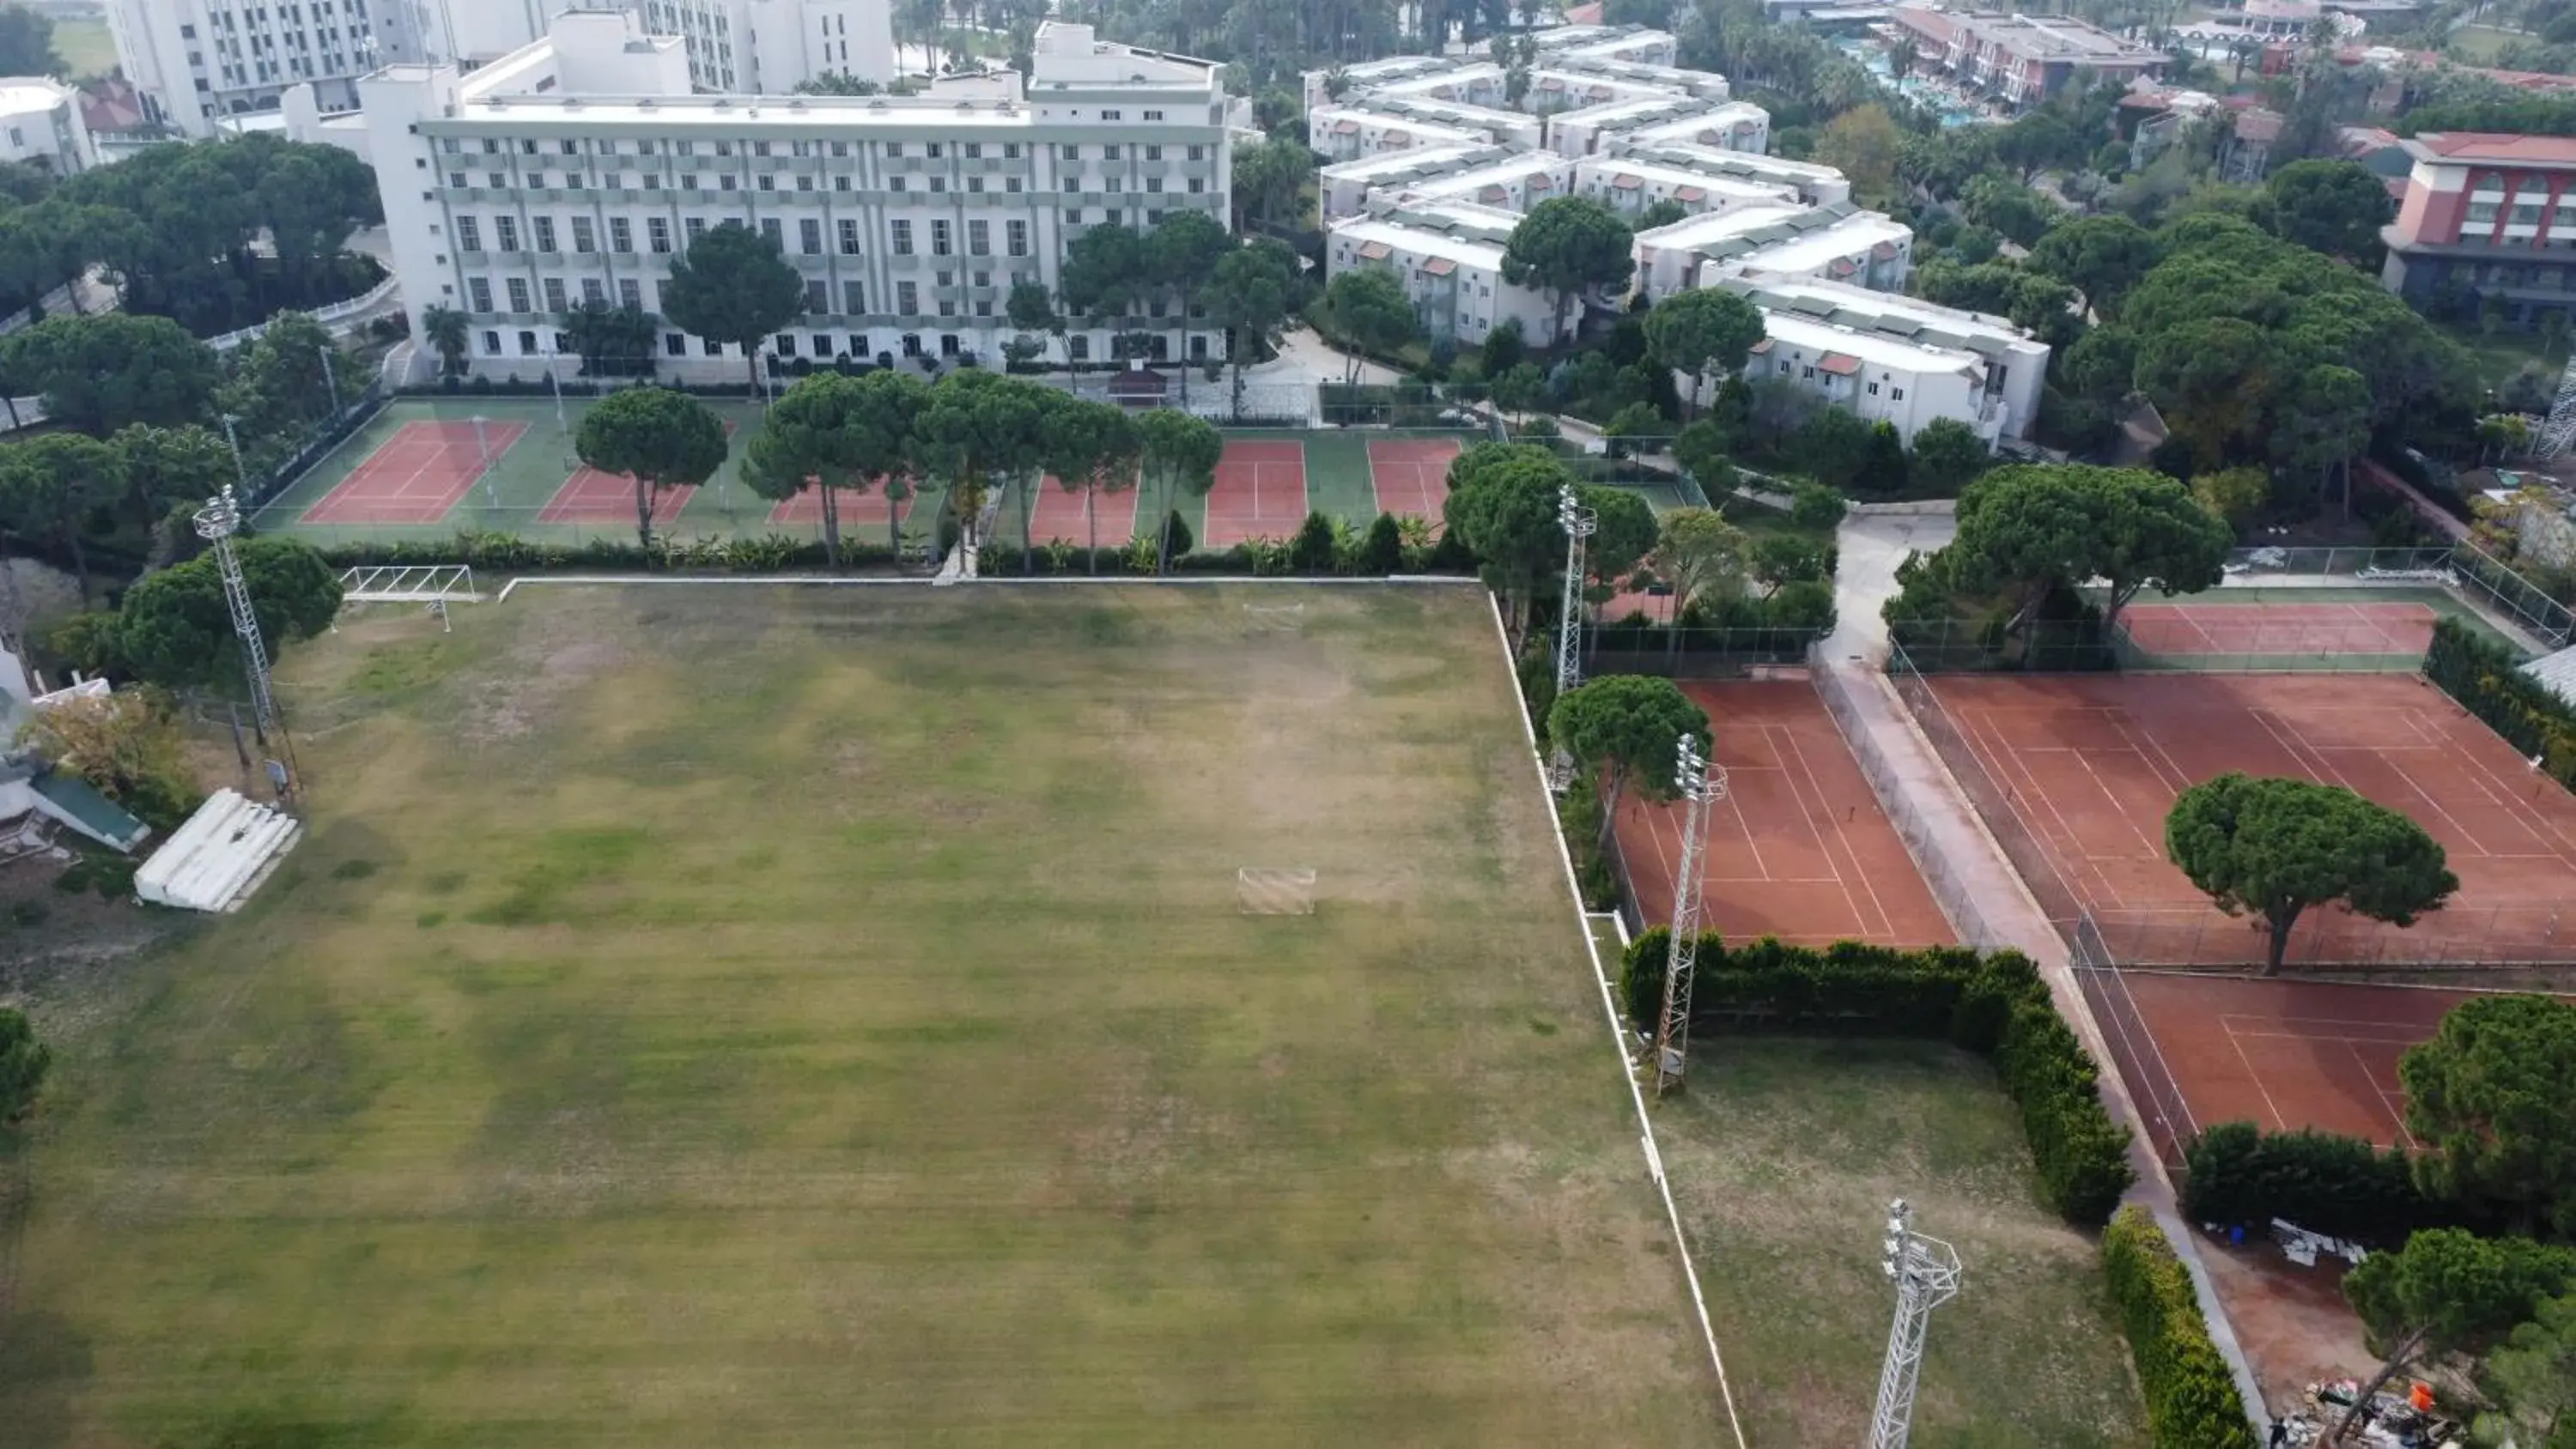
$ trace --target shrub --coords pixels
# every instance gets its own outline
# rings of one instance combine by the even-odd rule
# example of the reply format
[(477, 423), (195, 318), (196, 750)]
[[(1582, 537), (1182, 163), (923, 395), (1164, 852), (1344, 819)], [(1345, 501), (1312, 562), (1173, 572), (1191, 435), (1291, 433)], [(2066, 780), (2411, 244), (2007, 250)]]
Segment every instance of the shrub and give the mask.
[(1296, 572), (1309, 574), (1331, 572), (1335, 563), (1335, 539), (1332, 519), (1320, 512), (1309, 512), (1291, 542), (1289, 552), (1289, 564)]
[(1169, 555), (1176, 559), (1192, 552), (1196, 545), (1195, 537), (1178, 510), (1174, 509), (1168, 515), (1166, 521)]
[(2186, 1147), (2186, 1173), (2180, 1208), (2190, 1221), (2260, 1225), (2277, 1216), (2313, 1231), (2383, 1247), (2397, 1247), (2415, 1228), (2435, 1225), (2440, 1214), (2415, 1186), (2412, 1161), (2403, 1148), (2382, 1150), (2368, 1140), (2309, 1129), (2267, 1134), (2250, 1122), (2228, 1122), (2206, 1128)]
[[(1965, 947), (1891, 948), (1846, 941), (1821, 949), (1788, 946), (1771, 937), (1729, 949), (1714, 934), (1703, 936), (1693, 988), (1692, 1021), (1827, 1033), (1937, 1037), (1992, 1061), (2004, 1091), (2019, 1111), (2043, 1197), (2052, 1209), (2074, 1224), (2096, 1227), (2107, 1219), (2134, 1178), (2127, 1161), (2128, 1132), (2111, 1121), (2100, 1099), (2096, 1065), (2056, 1009), (2034, 965), (2017, 951), (1982, 956)], [(1656, 926), (1636, 938), (1622, 962), (1619, 991), (1633, 1023), (1651, 1030), (1659, 1015), (1669, 931)]]
[(2437, 619), (2423, 669), (2427, 678), (2527, 756), (2540, 756), (2545, 770), (2564, 787), (2576, 788), (2576, 712), (2548, 689), (2520, 671), (2512, 652), (2475, 634), (2454, 619)]
[(1838, 527), (1848, 510), (1848, 503), (1842, 494), (1821, 484), (1800, 482), (1792, 485), (1791, 521), (1800, 528), (1821, 530)]
[(1370, 527), (1359, 549), (1356, 561), (1357, 571), (1364, 575), (1391, 575), (1402, 569), (1404, 552), (1401, 526), (1392, 514), (1381, 512)]
[(2132, 1205), (2113, 1218), (2102, 1236), (2101, 1255), (2109, 1292), (2128, 1342), (2147, 1404), (2151, 1442), (2158, 1449), (2252, 1449), (2257, 1441), (2233, 1377), (2211, 1340), (2190, 1281), (2170, 1243), (2146, 1208)]
[(1574, 865), (1578, 889), (1587, 910), (1610, 911), (1618, 908), (1621, 893), (1617, 876), (1600, 844), (1604, 823), (1601, 803), (1594, 783), (1579, 770), (1558, 803), (1558, 820)]
[(35, 1038), (33, 1029), (24, 1014), (14, 1009), (0, 1008), (0, 1123), (15, 1122), (32, 1107), (50, 1064), (50, 1050)]

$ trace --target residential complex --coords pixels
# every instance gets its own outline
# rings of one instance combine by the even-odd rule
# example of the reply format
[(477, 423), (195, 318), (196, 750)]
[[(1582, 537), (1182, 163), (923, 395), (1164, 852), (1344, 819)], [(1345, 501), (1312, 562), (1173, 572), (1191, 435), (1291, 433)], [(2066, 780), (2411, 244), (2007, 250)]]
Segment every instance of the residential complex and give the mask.
[(2382, 283), (2418, 307), (2438, 299), (2481, 306), (2493, 300), (2510, 325), (2532, 325), (2544, 312), (2576, 310), (2576, 139), (2491, 133), (2426, 133), (2398, 143), (2412, 160), (2397, 219), (2381, 231), (2387, 248)]
[(0, 79), (0, 159), (34, 165), (60, 176), (84, 170), (98, 163), (99, 156), (85, 120), (81, 94), (67, 85), (43, 76)]
[(2079, 79), (2123, 87), (2139, 77), (2159, 74), (2170, 58), (2162, 51), (2069, 16), (1947, 11), (1926, 6), (1900, 5), (1891, 12), (1890, 21), (1915, 42), (1918, 67), (1948, 75), (2021, 109), (2037, 105)]
[(1814, 208), (1773, 202), (1708, 212), (1636, 235), (1637, 288), (1653, 301), (1753, 272), (1820, 276), (1878, 291), (1901, 291), (1912, 267), (1912, 232), (1903, 223), (1845, 202)]
[(210, 137), (223, 117), (277, 110), (284, 90), (309, 83), (323, 111), (345, 110), (357, 104), (356, 80), (385, 63), (447, 58), (477, 63), (529, 44), (541, 31), (549, 0), (107, 0), (106, 15), (125, 79), (132, 83), (150, 121), (194, 137)]
[(704, 93), (787, 94), (804, 82), (828, 73), (883, 83), (896, 78), (889, 0), (624, 0), (625, 6), (639, 15), (648, 34), (682, 37), (693, 86)]
[(1503, 277), (1503, 249), (1519, 217), (1518, 213), (1469, 203), (1449, 203), (1413, 208), (1400, 208), (1334, 225), (1328, 240), (1327, 273), (1334, 276), (1358, 266), (1387, 269), (1402, 283), (1430, 335), (1476, 346), (1507, 319), (1517, 320), (1525, 337), (1546, 339), (1553, 331), (1555, 298), (1540, 290), (1511, 285)]
[(1753, 272), (1718, 283), (1750, 300), (1764, 315), (1766, 338), (1753, 347), (1746, 373), (1794, 382), (1872, 422), (1887, 421), (1909, 442), (1920, 428), (1941, 416), (1967, 423), (1989, 442), (2026, 437), (2035, 419), (2051, 350), (2002, 319), (1805, 275)]
[[(992, 355), (1011, 333), (1003, 306), (1015, 282), (1055, 286), (1065, 244), (1089, 225), (1152, 226), (1179, 209), (1227, 215), (1231, 158), (1219, 66), (1097, 42), (1088, 26), (1048, 23), (1038, 31), (1033, 72), (944, 79), (919, 97), (767, 97), (696, 94), (683, 39), (649, 35), (630, 13), (559, 14), (545, 38), (468, 74), (451, 64), (394, 64), (362, 80), (364, 150), (378, 175), (403, 292), (414, 322), (432, 304), (467, 312), (478, 374), (534, 376), (559, 364), (561, 313), (587, 300), (632, 304), (657, 313), (670, 259), (708, 228), (737, 223), (771, 235), (805, 280), (808, 313), (762, 349), (793, 358)], [(741, 351), (665, 327), (662, 374), (694, 381), (741, 376)], [(1120, 329), (1150, 333), (1157, 358), (1181, 348), (1182, 322), (1154, 306)], [(1112, 329), (1076, 329), (1064, 341), (1072, 361), (1109, 360)], [(1221, 356), (1221, 331), (1190, 329), (1186, 356)]]

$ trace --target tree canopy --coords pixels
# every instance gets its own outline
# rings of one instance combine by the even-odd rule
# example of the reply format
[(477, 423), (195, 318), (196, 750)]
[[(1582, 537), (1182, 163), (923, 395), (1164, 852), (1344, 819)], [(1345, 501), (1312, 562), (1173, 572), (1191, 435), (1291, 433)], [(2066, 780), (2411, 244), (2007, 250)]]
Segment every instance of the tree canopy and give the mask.
[(2384, 1355), (2383, 1365), (2357, 1402), (2363, 1402), (2405, 1367), (2453, 1352), (2476, 1352), (2532, 1317), (2546, 1299), (2576, 1287), (2576, 1250), (2519, 1238), (2483, 1238), (2455, 1227), (2417, 1231), (2400, 1250), (2373, 1253), (2344, 1278), (2344, 1293)]
[(2406, 1092), (2408, 1128), (2427, 1148), (2414, 1161), (2424, 1189), (2517, 1222), (2527, 1230), (2576, 1239), (2576, 1114), (2568, 1108), (2576, 1087), (2576, 1003), (2535, 995), (2475, 996), (2450, 1010), (2433, 1039), (2409, 1049), (2400, 1060), (2399, 1075)]
[(1175, 409), (1152, 409), (1136, 419), (1142, 478), (1152, 497), (1156, 531), (1156, 565), (1158, 572), (1169, 563), (1172, 542), (1171, 519), (1179, 495), (1204, 496), (1212, 490), (1224, 447), (1223, 438), (1209, 421)]
[(1661, 518), (1657, 545), (1651, 560), (1655, 572), (1673, 588), (1674, 617), (1679, 621), (1703, 600), (1732, 595), (1741, 589), (1752, 549), (1746, 534), (1712, 509), (1686, 507), (1670, 511)]
[(2106, 319), (2116, 318), (2125, 295), (2161, 260), (2163, 249), (2158, 238), (2125, 216), (2105, 215), (2069, 219), (2054, 226), (2031, 249), (2028, 266), (2075, 286), (2094, 310)]
[(1542, 588), (1562, 568), (1567, 543), (1560, 518), (1561, 492), (1574, 481), (1564, 465), (1547, 449), (1523, 444), (1480, 443), (1462, 452), (1450, 465), (1444, 515), (1446, 529), (1478, 560), (1485, 582), (1501, 596), (1514, 639), (1527, 630), (1530, 607)]
[(1713, 287), (1685, 291), (1662, 302), (1647, 313), (1644, 324), (1649, 353), (1661, 365), (1691, 376), (1690, 402), (1696, 406), (1702, 379), (1710, 373), (1730, 375), (1741, 371), (1750, 348), (1766, 335), (1762, 315), (1750, 302), (1728, 289)]
[(2380, 176), (2356, 161), (2312, 159), (2294, 161), (2275, 170), (2264, 183), (2274, 205), (2274, 227), (2283, 240), (2375, 269), (2384, 250), (2379, 229), (2395, 219), (2396, 207)]
[(602, 472), (633, 479), (640, 547), (651, 549), (655, 504), (663, 487), (703, 485), (723, 463), (729, 450), (721, 418), (699, 400), (669, 389), (647, 386), (619, 390), (602, 399), (583, 415), (575, 436), (576, 451), (583, 463)]
[(2224, 524), (2198, 505), (2184, 486), (2170, 477), (2142, 470), (2044, 464), (2007, 466), (1990, 471), (1966, 487), (1959, 498), (1957, 535), (1945, 551), (1957, 581), (2011, 597), (2025, 610), (2051, 591), (2101, 578), (2111, 589), (2103, 612), (2107, 622), (2143, 587), (2152, 584), (2169, 593), (2196, 592), (2218, 584), (2232, 539)]
[(1665, 802), (1677, 797), (1676, 755), (1678, 741), (1688, 734), (1704, 755), (1712, 742), (1707, 715), (1669, 679), (1650, 675), (1607, 675), (1584, 683), (1556, 698), (1547, 715), (1547, 740), (1601, 780), (1605, 835), (1612, 826), (1623, 793), (1633, 786), (1640, 798)]
[(2167, 858), (2229, 915), (2252, 915), (2267, 935), (2267, 974), (2279, 972), (2292, 929), (2309, 908), (2337, 903), (2353, 913), (2402, 927), (2443, 906), (2458, 886), (2441, 845), (2413, 820), (2342, 787), (2303, 780), (2226, 773), (2181, 792), (2166, 818)]
[(0, 1008), (0, 1124), (16, 1123), (31, 1108), (38, 1095), (51, 1061), (50, 1049), (37, 1039), (25, 1014), (13, 1008)]
[(1502, 266), (1504, 279), (1513, 285), (1541, 289), (1555, 294), (1552, 342), (1565, 336), (1568, 309), (1577, 294), (1587, 288), (1622, 289), (1634, 273), (1633, 235), (1627, 222), (1608, 208), (1584, 197), (1558, 196), (1538, 203), (1515, 225), (1505, 245)]
[(703, 231), (672, 259), (659, 293), (663, 312), (672, 324), (690, 335), (742, 347), (753, 386), (758, 387), (758, 352), (762, 341), (805, 312), (805, 284), (794, 268), (783, 259), (778, 242), (737, 222), (728, 221)]
[[(214, 684), (226, 688), (240, 687), (242, 664), (216, 561), (209, 553), (142, 577), (126, 592), (115, 620), (117, 651), (143, 680), (174, 686)], [(273, 657), (292, 641), (313, 637), (331, 625), (342, 595), (339, 574), (312, 547), (288, 538), (253, 537), (236, 542), (234, 548), (264, 641)]]
[[(741, 479), (758, 496), (780, 502), (809, 489), (817, 491), (829, 567), (840, 567), (839, 496), (843, 491), (865, 493), (876, 479), (862, 464), (879, 461), (868, 447), (877, 412), (870, 405), (875, 399), (863, 378), (832, 371), (813, 374), (793, 382), (767, 410), (762, 428), (746, 447)], [(875, 375), (910, 379), (903, 374), (884, 372)]]
[[(1382, 355), (1392, 354), (1420, 335), (1422, 329), (1416, 312), (1400, 281), (1391, 270), (1375, 267), (1354, 267), (1333, 277), (1326, 290), (1326, 301), (1334, 321), (1345, 336), (1360, 349)], [(1346, 359), (1345, 382), (1356, 379), (1357, 358)]]
[(13, 392), (41, 393), (49, 417), (99, 437), (136, 422), (172, 427), (202, 417), (219, 379), (216, 356), (175, 322), (163, 317), (118, 312), (89, 316), (56, 316), (0, 339), (0, 376)]

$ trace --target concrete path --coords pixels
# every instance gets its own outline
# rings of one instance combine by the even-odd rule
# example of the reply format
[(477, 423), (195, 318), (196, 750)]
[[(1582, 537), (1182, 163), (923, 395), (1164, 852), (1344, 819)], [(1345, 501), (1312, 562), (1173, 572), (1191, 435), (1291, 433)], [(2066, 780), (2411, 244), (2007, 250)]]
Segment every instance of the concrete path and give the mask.
[(1827, 696), (1856, 756), (1960, 938), (1979, 947), (2015, 946), (2036, 962), (2058, 1008), (2102, 1066), (2105, 1103), (2113, 1118), (2132, 1130), (2130, 1157), (2138, 1179), (2127, 1200), (2148, 1207), (2163, 1226), (2192, 1281), (2213, 1339), (2230, 1366), (2259, 1435), (2267, 1423), (2261, 1391), (2223, 1310), (2190, 1228), (2179, 1218), (2173, 1183), (2147, 1145), (2141, 1117), (2105, 1046), (2104, 1036), (2074, 978), (2069, 951), (1885, 676), (1887, 638), (1878, 608), (1895, 590), (1894, 570), (1911, 548), (1934, 549), (1949, 538), (1951, 520), (1938, 514), (1849, 516), (1838, 535), (1837, 632), (1825, 642), (1818, 686)]

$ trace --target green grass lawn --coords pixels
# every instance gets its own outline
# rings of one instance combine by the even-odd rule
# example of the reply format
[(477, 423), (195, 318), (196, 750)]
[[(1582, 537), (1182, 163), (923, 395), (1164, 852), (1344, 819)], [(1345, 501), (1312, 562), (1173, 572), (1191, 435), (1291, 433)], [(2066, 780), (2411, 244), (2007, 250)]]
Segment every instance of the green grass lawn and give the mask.
[(1933, 1315), (1912, 1437), (1918, 1445), (2066, 1448), (2145, 1445), (2144, 1412), (2089, 1241), (2040, 1207), (2018, 1120), (1984, 1063), (1942, 1044), (1895, 1040), (1814, 1040), (1715, 1035), (1693, 1040), (1689, 1089), (1657, 1106), (1659, 1141), (1692, 1243), (1748, 1436), (1755, 1445), (1849, 1445), (1865, 1440), (1894, 1299), (1879, 1264), (1885, 1207), (1899, 1195), (1915, 1204), (1917, 1229), (1953, 1243), (1965, 1263), (1960, 1297)]
[(2440, 330), (2469, 353), (2479, 384), (2489, 390), (2501, 387), (2527, 365), (2537, 365), (2553, 378), (2565, 364), (2565, 355), (2547, 353), (2538, 331), (2500, 329), (2490, 335), (2471, 325), (2443, 325)]
[[(99, 1445), (1170, 1444), (1714, 1444), (1713, 1391), (1692, 1331), (1483, 599), (1468, 589), (636, 589), (539, 589), (458, 611), (452, 636), (410, 610), (377, 610), (285, 655), (282, 684), (311, 791), (313, 836), (245, 912), (36, 1002), (58, 1069), (0, 1192), (24, 1191), (0, 1366), (0, 1439), (17, 1449)], [(1880, 1333), (1855, 1296), (1849, 1313), (1760, 1306), (1811, 1362), (1874, 1356)], [(1240, 914), (1238, 866), (1314, 869), (1313, 915)], [(1838, 1201), (1773, 1246), (1812, 1266), (1811, 1234), (1848, 1225), (1858, 1263), (1874, 1229)], [(1983, 1320), (2002, 1268), (1965, 1231)], [(2075, 1249), (2007, 1202), (2004, 1220), (2053, 1255)], [(1958, 1227), (1937, 1182), (1912, 1183), (1934, 1229)], [(1961, 1088), (1942, 1100), (1980, 1122), (2001, 1100)], [(1878, 1133), (1846, 1092), (1825, 1123)], [(1740, 1348), (1747, 1373), (1785, 1342)], [(1934, 1393), (1965, 1395), (1943, 1358)]]
[(55, 18), (53, 25), (52, 47), (64, 63), (66, 76), (70, 78), (104, 77), (114, 72), (119, 63), (113, 36), (103, 15), (77, 18)]

